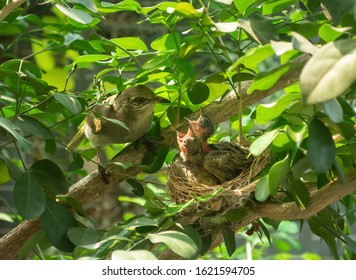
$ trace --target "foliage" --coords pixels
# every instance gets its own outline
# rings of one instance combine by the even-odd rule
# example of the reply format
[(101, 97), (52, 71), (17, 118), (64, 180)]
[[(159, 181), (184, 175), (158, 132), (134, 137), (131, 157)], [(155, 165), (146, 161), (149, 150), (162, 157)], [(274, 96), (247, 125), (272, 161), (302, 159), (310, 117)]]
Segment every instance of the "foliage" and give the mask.
[[(227, 92), (233, 90), (240, 96), (240, 83), (252, 81), (247, 94), (257, 94), (274, 86), (280, 78), (294, 70), (303, 67), (300, 82), (292, 85), (250, 108), (243, 111), (241, 128), (238, 113), (222, 124), (217, 124), (214, 140), (235, 139), (240, 129), (251, 141), (251, 154), (257, 156), (267, 149), (272, 151), (270, 163), (262, 173), (255, 192), (255, 199), (261, 202), (271, 199), (283, 201), (295, 201), (302, 210), (309, 206), (311, 187), (321, 188), (333, 180), (344, 181), (346, 176), (355, 170), (355, 78), (356, 26), (355, 5), (353, 1), (295, 0), (173, 1), (159, 1), (151, 6), (144, 6), (141, 1), (125, 0), (116, 3), (92, 0), (52, 1), (44, 2), (45, 14), (36, 12), (37, 5), (18, 8), (0, 22), (1, 49), (0, 82), (0, 171), (0, 183), (14, 183), (13, 195), (16, 208), (22, 219), (40, 218), (44, 230), (28, 240), (21, 254), (24, 258), (38, 243), (42, 249), (52, 245), (71, 258), (153, 258), (167, 247), (184, 258), (192, 259), (207, 254), (211, 240), (210, 234), (202, 234), (192, 227), (177, 222), (178, 214), (191, 204), (177, 205), (170, 201), (168, 194), (159, 186), (165, 183), (165, 178), (158, 173), (153, 175), (156, 183), (152, 182), (150, 173), (156, 173), (165, 161), (169, 163), (177, 152), (174, 148), (145, 157), (143, 173), (129, 181), (136, 196), (120, 200), (139, 204), (146, 213), (124, 220), (107, 230), (97, 229), (86, 211), (74, 201), (64, 196), (70, 184), (87, 173), (83, 168), (84, 161), (91, 161), (94, 155), (93, 150), (88, 143), (83, 143), (80, 151), (65, 150), (65, 146), (86, 115), (86, 110), (107, 96), (134, 84), (149, 84), (157, 94), (170, 100), (171, 106), (157, 105), (155, 109), (156, 123), (162, 128), (176, 124), (190, 113), (224, 97)], [(355, 222), (355, 196), (349, 195), (306, 221), (314, 234), (326, 242), (335, 258), (355, 258), (356, 244), (350, 237), (350, 228)], [(103, 23), (112, 17), (123, 12), (136, 15), (138, 24), (147, 29), (159, 27), (160, 33), (148, 38), (122, 36), (109, 38), (103, 34)], [(225, 242), (229, 257), (237, 252), (235, 238), (227, 220), (223, 221)], [(260, 221), (260, 230), (270, 242), (269, 226), (279, 227), (277, 221)], [(305, 66), (290, 62), (305, 53), (314, 55)], [(88, 74), (91, 80), (85, 85), (79, 83)], [(1, 1), (0, 8), (7, 4)]]

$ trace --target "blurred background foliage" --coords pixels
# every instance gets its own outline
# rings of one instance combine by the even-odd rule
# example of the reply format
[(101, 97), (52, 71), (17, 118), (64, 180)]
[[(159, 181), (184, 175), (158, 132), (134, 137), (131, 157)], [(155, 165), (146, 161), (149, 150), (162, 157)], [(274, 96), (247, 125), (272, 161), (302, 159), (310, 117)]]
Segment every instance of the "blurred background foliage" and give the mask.
[[(158, 137), (160, 129), (179, 123), (186, 116), (213, 102), (222, 99), (231, 89), (239, 95), (240, 84), (251, 80), (248, 95), (271, 88), (284, 75), (296, 69), (305, 67), (304, 79), (242, 110), (241, 128), (238, 111), (227, 121), (216, 125), (212, 142), (237, 139), (240, 131), (251, 141), (251, 154), (257, 156), (267, 149), (272, 151), (270, 163), (263, 172), (253, 199), (263, 202), (281, 192), (287, 194), (286, 201), (295, 201), (302, 210), (309, 205), (309, 186), (320, 188), (334, 180), (344, 181), (348, 174), (355, 172), (355, 64), (355, 58), (356, 6), (353, 0), (270, 0), (266, 1), (252, 0), (144, 1), (52, 0), (48, 1), (25, 1), (0, 21), (0, 216), (2, 235), (24, 219), (40, 218), (43, 229), (31, 237), (22, 249), (19, 258), (57, 259), (66, 258), (151, 258), (168, 248), (184, 258), (235, 259), (354, 259), (356, 254), (354, 229), (356, 196), (350, 195), (306, 221), (292, 222), (261, 221), (264, 233), (247, 234), (249, 227), (234, 234), (225, 233), (225, 243), (208, 253), (209, 235), (203, 236), (192, 227), (175, 224), (176, 216), (185, 206), (173, 204), (165, 189), (166, 167), (179, 152), (174, 145), (164, 157), (161, 172), (142, 172), (84, 208), (65, 196), (69, 186), (95, 169), (95, 150), (85, 141), (78, 150), (69, 150), (65, 147), (86, 116), (86, 110), (105, 97), (136, 84), (148, 84), (156, 94), (170, 100), (170, 106), (158, 104), (155, 108), (155, 128), (151, 134)], [(290, 62), (306, 53), (312, 54), (316, 61), (308, 66)], [(108, 161), (126, 145), (111, 145), (104, 149)], [(334, 56), (333, 44), (336, 40), (341, 54)], [(12, 2), (0, 0), (0, 8), (10, 7)], [(319, 242), (328, 246), (329, 250), (319, 246)], [(325, 63), (331, 56), (334, 64)], [(71, 206), (75, 211), (69, 212), (66, 206)]]

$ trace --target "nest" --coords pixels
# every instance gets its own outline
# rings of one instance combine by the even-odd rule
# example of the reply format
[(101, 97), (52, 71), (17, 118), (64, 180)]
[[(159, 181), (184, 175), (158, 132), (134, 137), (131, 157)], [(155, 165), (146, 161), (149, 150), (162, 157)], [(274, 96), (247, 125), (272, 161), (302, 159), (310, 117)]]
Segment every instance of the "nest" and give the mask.
[[(230, 180), (217, 185), (209, 185), (198, 182), (192, 182), (183, 177), (174, 173), (170, 167), (169, 175), (169, 179), (167, 184), (168, 190), (171, 196), (172, 200), (179, 204), (185, 204), (186, 206), (180, 215), (187, 218), (191, 217), (192, 221), (207, 215), (211, 216), (212, 214), (225, 213), (230, 210), (239, 207), (244, 207), (249, 200), (250, 195), (254, 190), (258, 180), (255, 180), (256, 177), (266, 165), (269, 159), (269, 152), (265, 151), (264, 153), (252, 159), (250, 164), (243, 169), (239, 175)], [(246, 145), (240, 145), (243, 149), (247, 149)]]

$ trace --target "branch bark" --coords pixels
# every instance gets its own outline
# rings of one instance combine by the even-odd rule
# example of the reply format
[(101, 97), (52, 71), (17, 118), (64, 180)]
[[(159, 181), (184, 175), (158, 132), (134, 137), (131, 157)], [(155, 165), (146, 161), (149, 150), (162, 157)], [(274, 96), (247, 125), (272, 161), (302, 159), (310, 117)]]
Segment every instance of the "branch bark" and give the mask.
[[(113, 166), (109, 167), (109, 172), (111, 173), (109, 185), (104, 183), (97, 171), (95, 171), (73, 185), (70, 189), (67, 195), (75, 199), (83, 205), (89, 203), (108, 190), (116, 186), (121, 182), (129, 178), (138, 174), (140, 170), (135, 168), (131, 168), (124, 170)], [(41, 228), (39, 220), (29, 220), (22, 223), (1, 238), (0, 239), (0, 259), (15, 259), (19, 251), (29, 237)], [(256, 91), (250, 95), (246, 94), (248, 87), (252, 84), (248, 82), (242, 85), (242, 105), (244, 108), (258, 102), (268, 96), (291, 85), (299, 80), (300, 71), (302, 67), (285, 74), (271, 89), (260, 91)], [(234, 114), (236, 114), (239, 101), (234, 91), (227, 94), (223, 100), (209, 104), (204, 110), (214, 123), (219, 123), (227, 119)], [(140, 164), (146, 148), (141, 145), (136, 149), (131, 146), (122, 152), (111, 161), (119, 162), (131, 162), (136, 164)], [(169, 126), (162, 131), (162, 136), (166, 145), (170, 147), (176, 146), (176, 130), (186, 130), (188, 126), (188, 122), (182, 122), (177, 127)], [(303, 55), (292, 62), (299, 64), (303, 64), (309, 59), (309, 55)], [(188, 117), (195, 119), (199, 116), (199, 111)]]
[[(316, 214), (325, 208), (341, 199), (347, 195), (356, 192), (356, 173), (352, 173), (346, 179), (345, 184), (341, 184), (337, 181), (332, 182), (320, 189), (311, 193), (310, 199), (310, 203), (304, 211), (300, 209), (295, 202), (282, 203), (271, 202), (259, 203), (253, 206), (246, 208), (247, 211), (245, 216), (240, 221), (234, 225), (234, 230), (237, 231), (242, 228), (261, 218), (268, 218), (274, 220), (301, 220), (309, 218)], [(220, 245), (224, 240), (223, 236), (221, 232), (213, 234), (211, 247), (210, 248), (211, 250)], [(167, 250), (159, 256), (159, 259), (181, 259), (181, 257), (170, 250)]]
[(13, 0), (13, 1), (3, 7), (0, 11), (0, 22), (2, 21), (11, 13), (17, 8), (21, 5), (27, 1), (25, 0)]

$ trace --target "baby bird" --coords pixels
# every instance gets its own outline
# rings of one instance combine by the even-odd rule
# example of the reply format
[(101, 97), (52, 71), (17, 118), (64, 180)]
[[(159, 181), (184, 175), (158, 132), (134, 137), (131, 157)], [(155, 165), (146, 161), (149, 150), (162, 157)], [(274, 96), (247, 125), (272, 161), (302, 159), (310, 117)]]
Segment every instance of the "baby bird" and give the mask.
[(248, 154), (248, 150), (234, 143), (228, 142), (222, 142), (215, 144), (208, 144), (208, 139), (213, 133), (213, 124), (209, 118), (201, 113), (201, 114), (197, 121), (190, 121), (190, 128), (194, 136), (201, 141), (201, 144), (204, 155), (203, 165), (204, 169), (219, 179), (221, 183), (223, 183), (232, 179), (239, 175), (244, 169), (252, 163), (253, 158), (247, 158)]

